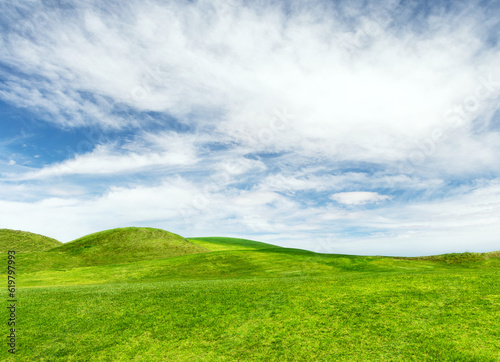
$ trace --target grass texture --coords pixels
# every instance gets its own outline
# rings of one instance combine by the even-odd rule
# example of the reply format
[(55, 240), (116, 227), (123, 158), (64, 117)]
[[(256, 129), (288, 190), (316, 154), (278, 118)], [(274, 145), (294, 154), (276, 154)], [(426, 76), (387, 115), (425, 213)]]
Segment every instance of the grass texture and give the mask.
[[(14, 357), (8, 354), (6, 346), (0, 353), (2, 360), (16, 361), (374, 361), (500, 361), (500, 253), (464, 253), (415, 258), (375, 257), (316, 253), (245, 240), (228, 238), (184, 238), (158, 229), (126, 228), (97, 233), (45, 251), (18, 254), (17, 260), (18, 276), (18, 352)], [(7, 321), (7, 307), (0, 318)]]

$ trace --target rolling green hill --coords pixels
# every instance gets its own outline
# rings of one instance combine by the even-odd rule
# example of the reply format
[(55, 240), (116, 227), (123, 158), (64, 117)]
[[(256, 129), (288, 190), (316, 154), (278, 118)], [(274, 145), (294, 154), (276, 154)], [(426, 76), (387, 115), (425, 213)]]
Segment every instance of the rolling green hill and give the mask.
[(30, 252), (47, 250), (58, 246), (62, 244), (61, 242), (51, 238), (37, 234), (24, 231), (5, 229), (0, 229), (0, 252), (6, 252), (9, 250), (14, 250), (17, 252)]
[(40, 253), (30, 253), (21, 257), (24, 262), (20, 267), (22, 271), (26, 272), (44, 270), (66, 270), (71, 268), (136, 262), (144, 260), (153, 260), (209, 252), (209, 250), (194, 244), (180, 236), (160, 229), (132, 227), (107, 230), (91, 234), (61, 245), (46, 252)]
[[(254, 250), (228, 250), (191, 254), (181, 256), (128, 262), (114, 258), (98, 264), (94, 259), (91, 265), (84, 264), (78, 255), (55, 253), (59, 248), (47, 252), (22, 255), (19, 260), (21, 273), (20, 278), (25, 286), (71, 285), (176, 280), (203, 280), (265, 278), (313, 277), (322, 278), (343, 275), (347, 273), (391, 273), (434, 272), (447, 272), (458, 269), (463, 270), (471, 270), (485, 268), (500, 268), (500, 258), (490, 257), (486, 254), (452, 254), (431, 258), (401, 258), (374, 256), (361, 256), (337, 254), (320, 254), (299, 249), (281, 248), (277, 247)], [(454, 262), (450, 263), (450, 257)]]
[[(321, 254), (299, 249), (283, 248), (250, 240), (216, 237), (186, 239), (163, 230), (147, 228), (122, 228), (95, 233), (46, 251), (20, 253), (16, 258), (19, 310), (19, 350), (15, 358), (0, 350), (2, 360), (15, 361), (121, 360), (168, 361), (204, 360), (209, 361), (299, 361), (303, 360), (326, 361), (420, 361), (424, 360), (485, 361), (500, 361), (500, 252), (484, 253), (457, 253), (415, 258)], [(8, 321), (8, 309), (4, 307), (0, 319)]]
[(107, 230), (91, 234), (62, 245), (57, 248), (50, 250), (51, 253), (65, 253), (66, 255), (77, 256), (86, 260), (92, 265), (97, 265), (110, 264), (143, 260), (148, 260), (192, 254), (209, 252), (209, 250), (190, 242), (181, 236), (159, 229), (139, 227), (130, 227)]

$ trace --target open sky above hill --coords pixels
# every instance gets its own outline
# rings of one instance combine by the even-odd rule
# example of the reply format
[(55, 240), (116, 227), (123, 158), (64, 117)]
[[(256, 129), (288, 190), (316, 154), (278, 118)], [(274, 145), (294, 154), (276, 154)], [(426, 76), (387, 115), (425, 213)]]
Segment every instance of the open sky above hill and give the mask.
[(95, 231), (122, 226), (152, 226), (185, 236), (220, 235), (254, 239), (279, 245), (333, 253), (400, 255), (425, 255), (449, 252), (498, 250), (500, 230), (500, 114), (499, 110), (500, 90), (500, 7), (496, 1), (159, 1), (6, 1), (0, 4), (0, 228), (22, 229), (67, 241)]

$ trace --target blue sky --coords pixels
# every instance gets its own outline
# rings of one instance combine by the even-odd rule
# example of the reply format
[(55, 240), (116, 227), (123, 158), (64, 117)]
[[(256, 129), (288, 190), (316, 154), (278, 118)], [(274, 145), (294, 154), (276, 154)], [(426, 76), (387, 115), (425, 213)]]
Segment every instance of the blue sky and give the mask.
[(22, 2), (4, 1), (0, 5), (0, 227), (38, 232), (66, 242), (88, 233), (123, 226), (155, 226), (186, 236), (230, 236), (251, 238), (272, 243), (322, 252), (391, 255), (425, 255), (449, 252), (498, 250), (500, 230), (500, 126), (499, 5), (492, 1), (371, 1), (167, 1), (89, 2), (31, 0)]

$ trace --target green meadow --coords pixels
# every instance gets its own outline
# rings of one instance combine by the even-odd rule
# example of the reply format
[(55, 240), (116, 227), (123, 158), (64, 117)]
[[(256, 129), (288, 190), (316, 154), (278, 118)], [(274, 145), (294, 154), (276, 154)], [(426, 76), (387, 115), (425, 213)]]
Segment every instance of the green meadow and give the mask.
[[(0, 229), (0, 246), (7, 271), (7, 250), (16, 250), (16, 355), (8, 354), (8, 308), (2, 308), (4, 342), (0, 355), (6, 361), (369, 361), (500, 361), (500, 252), (450, 254), (415, 258), (326, 254), (286, 248), (250, 240), (216, 237), (186, 239), (163, 230), (148, 228), (122, 228), (92, 234), (65, 244), (31, 233)], [(7, 307), (7, 287), (3, 304)]]

